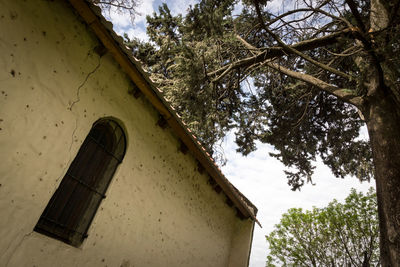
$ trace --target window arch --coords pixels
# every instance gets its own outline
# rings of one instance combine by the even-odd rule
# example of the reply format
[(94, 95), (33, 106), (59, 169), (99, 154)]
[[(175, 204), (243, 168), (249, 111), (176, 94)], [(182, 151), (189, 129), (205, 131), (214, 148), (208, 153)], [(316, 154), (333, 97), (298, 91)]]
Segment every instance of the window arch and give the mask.
[(35, 227), (35, 231), (39, 232), (58, 239), (75, 246), (79, 246), (87, 236), (88, 229), (102, 199), (105, 198), (105, 193), (118, 165), (122, 162), (126, 148), (126, 138), (122, 128), (116, 121), (109, 119), (101, 119), (94, 123), (94, 124), (82, 145), (55, 193), (53, 195)]

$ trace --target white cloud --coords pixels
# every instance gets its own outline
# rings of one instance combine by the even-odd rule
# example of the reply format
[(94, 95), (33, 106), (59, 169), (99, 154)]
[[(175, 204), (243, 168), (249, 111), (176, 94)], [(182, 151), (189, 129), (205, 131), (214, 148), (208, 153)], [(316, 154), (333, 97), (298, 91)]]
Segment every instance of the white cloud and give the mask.
[(131, 28), (126, 31), (125, 32), (131, 40), (134, 36), (135, 37), (143, 41), (148, 41), (149, 39), (146, 33), (146, 32), (145, 28), (143, 31), (143, 27), (134, 27), (136, 28)]
[(238, 2), (240, 3), (236, 4), (232, 13), (234, 16), (239, 15), (241, 12), (244, 6), (242, 2)]
[(151, 15), (154, 11), (153, 6), (154, 0), (142, 0), (136, 9), (136, 11), (141, 14), (135, 16), (134, 23), (133, 25), (129, 14), (125, 12), (123, 13), (116, 12), (116, 8), (112, 8), (110, 13), (106, 12), (102, 12), (104, 16), (113, 23), (113, 28), (119, 35), (123, 36), (124, 33), (127, 33), (129, 37), (136, 37), (142, 40), (148, 40), (146, 33), (146, 16)]
[(366, 183), (361, 184), (356, 178), (350, 177), (343, 179), (338, 179), (333, 176), (328, 168), (324, 166), (321, 162), (317, 162), (317, 169), (315, 170), (314, 181), (317, 185), (306, 184), (300, 192), (293, 192), (287, 184), (287, 179), (283, 172), (285, 168), (282, 163), (275, 159), (268, 156), (268, 153), (273, 151), (271, 147), (260, 143), (257, 144), (258, 150), (252, 153), (247, 157), (243, 157), (235, 152), (236, 145), (233, 143), (234, 135), (230, 134), (227, 139), (224, 148), (228, 161), (226, 166), (222, 167), (222, 171), (233, 184), (257, 206), (258, 210), (258, 219), (264, 228), (255, 227), (254, 236), (250, 262), (250, 267), (260, 267), (265, 265), (268, 249), (265, 235), (272, 231), (275, 224), (279, 223), (282, 214), (290, 208), (296, 207), (306, 209), (310, 209), (314, 206), (319, 207), (324, 207), (335, 198), (341, 202), (349, 194), (351, 188), (355, 188), (360, 191), (366, 192), (368, 188), (375, 185)]
[(131, 26), (131, 20), (130, 16), (128, 12), (117, 12), (117, 10), (116, 8), (112, 6), (110, 10), (103, 10), (103, 12), (102, 12), (106, 19), (111, 21), (112, 22), (114, 27), (118, 27), (123, 28)]
[(146, 17), (147, 15), (151, 15), (154, 11), (153, 4), (155, 1), (156, 0), (142, 0), (137, 10), (140, 14), (140, 16), (137, 16), (135, 19), (135, 24), (141, 23), (145, 23), (146, 21)]
[(292, 2), (291, 0), (287, 1), (283, 0), (274, 0), (272, 1), (267, 3), (267, 6), (270, 12), (277, 12), (281, 11), (283, 12), (285, 11), (285, 7), (292, 4), (291, 2)]
[(172, 14), (174, 15), (181, 14), (186, 14), (188, 10), (190, 5), (194, 6), (193, 5), (199, 1), (193, 0), (173, 0), (175, 1), (167, 0), (163, 0), (162, 2), (167, 4), (170, 9)]

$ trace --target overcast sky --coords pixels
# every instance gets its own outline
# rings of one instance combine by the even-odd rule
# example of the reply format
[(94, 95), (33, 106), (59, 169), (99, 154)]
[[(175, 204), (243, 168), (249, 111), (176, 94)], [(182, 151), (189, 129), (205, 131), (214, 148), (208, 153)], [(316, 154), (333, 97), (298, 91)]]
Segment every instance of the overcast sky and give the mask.
[[(335, 198), (341, 202), (349, 194), (352, 187), (360, 191), (366, 192), (375, 183), (361, 183), (355, 178), (338, 179), (333, 176), (328, 168), (318, 162), (313, 179), (315, 186), (308, 184), (304, 186), (300, 192), (294, 192), (290, 190), (283, 172), (284, 166), (277, 160), (268, 156), (268, 153), (273, 151), (273, 147), (258, 143), (258, 150), (245, 157), (235, 152), (234, 135), (230, 133), (223, 144), (228, 163), (221, 169), (225, 175), (258, 209), (258, 219), (263, 227), (256, 226), (254, 236), (250, 262), (250, 267), (264, 267), (268, 251), (265, 235), (272, 231), (275, 224), (279, 223), (282, 214), (292, 207), (307, 209), (314, 207), (324, 207)], [(190, 4), (195, 4), (196, 0), (171, 0), (165, 1), (157, 0), (143, 0), (138, 10), (142, 15), (135, 18), (135, 24), (133, 28), (128, 17), (115, 14), (111, 16), (115, 31), (120, 34), (126, 33), (131, 37), (135, 36), (143, 40), (147, 39), (145, 30), (146, 24), (145, 15), (158, 11), (158, 7), (161, 3), (166, 2), (173, 14), (186, 13)], [(275, 1), (275, 5), (279, 7), (279, 2)]]

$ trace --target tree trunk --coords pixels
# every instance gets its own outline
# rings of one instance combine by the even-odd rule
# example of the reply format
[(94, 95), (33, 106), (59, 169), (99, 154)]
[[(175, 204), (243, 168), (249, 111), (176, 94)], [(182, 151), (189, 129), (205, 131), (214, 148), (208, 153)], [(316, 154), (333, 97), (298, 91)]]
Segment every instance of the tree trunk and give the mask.
[(370, 93), (366, 103), (364, 113), (370, 138), (375, 168), (375, 174), (377, 194), (380, 229), (380, 240), (381, 262), (382, 266), (387, 267), (400, 267), (400, 115), (400, 108), (396, 105), (393, 97), (388, 88), (381, 88), (377, 87), (369, 90)]

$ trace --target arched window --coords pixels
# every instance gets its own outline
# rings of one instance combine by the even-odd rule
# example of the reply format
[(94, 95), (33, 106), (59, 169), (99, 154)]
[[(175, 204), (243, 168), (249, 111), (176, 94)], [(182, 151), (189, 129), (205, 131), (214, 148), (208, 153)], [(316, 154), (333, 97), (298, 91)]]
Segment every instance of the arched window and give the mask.
[(95, 123), (83, 143), (77, 155), (71, 164), (61, 183), (49, 202), (35, 227), (35, 231), (39, 232), (58, 239), (75, 246), (79, 246), (87, 236), (87, 232), (91, 222), (99, 206), (102, 199), (105, 198), (105, 193), (109, 184), (118, 165), (122, 160), (124, 156), (126, 147), (126, 138), (122, 129), (115, 121), (108, 119), (101, 119)]

